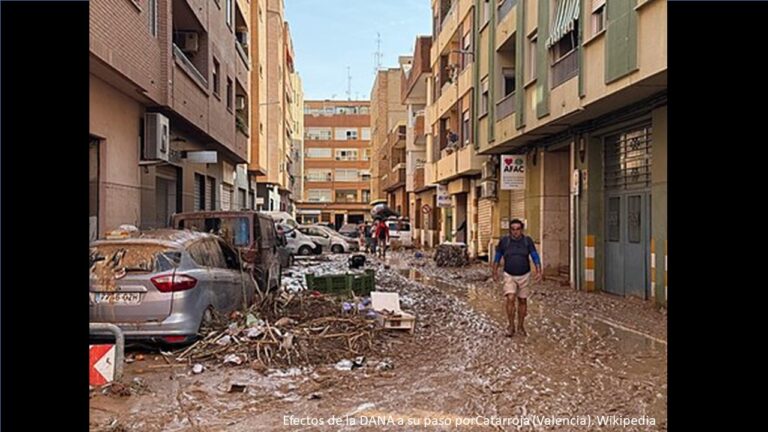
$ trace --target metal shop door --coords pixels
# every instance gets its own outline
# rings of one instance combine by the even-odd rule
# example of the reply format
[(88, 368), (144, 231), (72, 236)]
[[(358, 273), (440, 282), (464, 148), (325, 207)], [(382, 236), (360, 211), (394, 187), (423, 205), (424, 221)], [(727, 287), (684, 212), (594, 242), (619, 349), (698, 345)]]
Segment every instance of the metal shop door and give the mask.
[(606, 269), (605, 286), (607, 292), (624, 296), (630, 295), (646, 299), (650, 297), (648, 281), (649, 277), (650, 239), (651, 232), (650, 213), (651, 193), (650, 195), (652, 131), (649, 125), (605, 137), (605, 197), (606, 219), (605, 245)]

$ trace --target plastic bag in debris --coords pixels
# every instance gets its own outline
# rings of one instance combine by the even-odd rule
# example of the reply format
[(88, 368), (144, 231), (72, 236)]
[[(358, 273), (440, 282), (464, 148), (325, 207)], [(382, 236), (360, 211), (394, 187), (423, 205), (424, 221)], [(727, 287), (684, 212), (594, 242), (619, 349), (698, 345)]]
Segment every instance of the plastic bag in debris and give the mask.
[(201, 364), (195, 364), (193, 367), (192, 372), (195, 374), (199, 374), (203, 372), (204, 368), (205, 367)]
[(251, 327), (259, 322), (259, 321), (253, 314), (249, 313), (246, 318), (246, 325), (247, 327)]
[(381, 361), (377, 364), (375, 368), (377, 371), (381, 371), (390, 370), (394, 368), (394, 366), (392, 362), (389, 358), (385, 358), (385, 359)]
[(336, 369), (342, 371), (347, 371), (352, 370), (354, 364), (352, 361), (345, 359), (342, 360), (336, 363), (335, 368)]
[(226, 364), (231, 364), (238, 365), (242, 364), (243, 360), (239, 355), (235, 354), (229, 354), (224, 358), (223, 363)]

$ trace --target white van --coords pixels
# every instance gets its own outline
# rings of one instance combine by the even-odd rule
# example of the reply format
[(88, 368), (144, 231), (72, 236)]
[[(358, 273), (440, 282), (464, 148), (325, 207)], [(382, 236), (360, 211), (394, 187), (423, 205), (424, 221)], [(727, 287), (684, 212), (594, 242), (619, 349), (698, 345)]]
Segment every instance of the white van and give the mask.
[(413, 247), (412, 234), (412, 228), (410, 222), (406, 221), (402, 221), (394, 219), (386, 220), (389, 229), (390, 243), (392, 246)]

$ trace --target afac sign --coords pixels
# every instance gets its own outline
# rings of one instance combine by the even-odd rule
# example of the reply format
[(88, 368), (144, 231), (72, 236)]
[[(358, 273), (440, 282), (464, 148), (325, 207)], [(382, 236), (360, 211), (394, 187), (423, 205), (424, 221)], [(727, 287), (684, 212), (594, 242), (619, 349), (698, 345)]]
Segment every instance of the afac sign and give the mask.
[(525, 190), (525, 155), (505, 155), (501, 157), (501, 190)]

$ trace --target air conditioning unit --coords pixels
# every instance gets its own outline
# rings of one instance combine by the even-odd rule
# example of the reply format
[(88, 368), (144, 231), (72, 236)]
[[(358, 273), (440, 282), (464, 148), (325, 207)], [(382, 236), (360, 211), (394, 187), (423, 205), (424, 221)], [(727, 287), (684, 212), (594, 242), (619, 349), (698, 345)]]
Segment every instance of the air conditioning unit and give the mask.
[(156, 160), (169, 161), (170, 146), (169, 139), (169, 118), (159, 113), (147, 113), (145, 116), (145, 126), (143, 160)]
[(489, 179), (496, 178), (497, 168), (496, 160), (492, 159), (485, 161), (482, 165), (482, 172), (481, 179)]
[(497, 183), (494, 181), (486, 181), (481, 184), (481, 198), (497, 198)]
[(236, 95), (236, 109), (238, 110), (242, 110), (246, 108), (246, 100), (245, 96), (240, 95)]
[(187, 53), (196, 53), (199, 49), (199, 33), (192, 31), (178, 31), (174, 33), (174, 42), (179, 48), (182, 52)]

